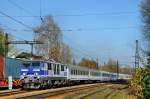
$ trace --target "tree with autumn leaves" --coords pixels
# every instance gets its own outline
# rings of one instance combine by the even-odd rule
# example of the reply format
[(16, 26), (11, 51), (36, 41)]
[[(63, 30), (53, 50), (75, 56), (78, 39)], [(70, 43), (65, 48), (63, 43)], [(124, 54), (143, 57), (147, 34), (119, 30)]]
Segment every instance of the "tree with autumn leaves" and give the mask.
[(83, 57), (79, 63), (80, 66), (91, 68), (96, 69), (98, 68), (97, 65), (96, 61), (85, 58), (84, 59)]

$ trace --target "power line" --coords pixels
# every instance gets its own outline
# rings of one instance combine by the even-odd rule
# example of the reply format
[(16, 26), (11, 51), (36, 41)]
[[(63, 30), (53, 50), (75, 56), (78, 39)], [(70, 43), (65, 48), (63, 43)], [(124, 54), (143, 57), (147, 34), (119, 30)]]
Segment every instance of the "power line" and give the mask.
[(7, 1), (16, 7), (28, 14), (33, 15), (33, 14), (24, 8), (19, 5), (13, 1), (11, 0), (7, 0)]
[(74, 16), (72, 17), (77, 16), (94, 16), (107, 15), (115, 15), (128, 14), (134, 14), (138, 12), (133, 11), (135, 12), (110, 12), (96, 13), (88, 13), (74, 14), (57, 14), (52, 16)]
[[(40, 16), (34, 16), (30, 11), (26, 10), (26, 9), (16, 3), (17, 3), (11, 0), (8, 0), (8, 2), (15, 6), (15, 7), (19, 8), (19, 9), (32, 16), (12, 16), (12, 17), (26, 17), (29, 18), (29, 17), (34, 17), (34, 18), (37, 18), (38, 17), (39, 18), (40, 17), (41, 20), (43, 20), (41, 16), (41, 4), (40, 4)], [(40, 3), (41, 3), (41, 2)]]
[[(134, 14), (137, 12), (109, 12), (111, 13), (107, 12), (109, 13), (88, 13), (74, 14), (60, 14), (50, 15), (53, 17), (66, 17), (64, 16), (69, 17), (75, 17), (78, 16), (76, 17), (81, 16), (96, 16), (109, 15), (121, 15), (130, 14)], [(27, 16), (20, 16), (14, 15), (11, 17), (39, 17), (37, 18), (42, 17), (46, 17), (41, 15), (43, 13), (41, 11), (43, 10), (40, 10), (40, 15), (34, 15), (30, 13), (32, 15), (30, 16), (25, 15)], [(4, 17), (2, 16), (0, 16), (0, 17)], [(28, 12), (28, 14), (29, 14), (29, 13)]]
[[(75, 44), (76, 44), (77, 47), (73, 48), (72, 46), (71, 48), (81, 53), (86, 56), (90, 57), (92, 59), (97, 59), (88, 54), (88, 51), (82, 48), (78, 43), (74, 42), (73, 41), (73, 40), (65, 36), (64, 37)], [(82, 50), (83, 50), (83, 51), (82, 52)]]
[(17, 36), (10, 33), (6, 33), (12, 37), (13, 37), (17, 39), (26, 41), (28, 41), (23, 38)]
[[(71, 32), (74, 31), (81, 31), (79, 32), (86, 31), (98, 31), (111, 30), (118, 30), (127, 29), (131, 29), (138, 28), (138, 26), (131, 26), (129, 27), (113, 27), (99, 28), (83, 28), (69, 29), (61, 29), (61, 31)], [(5, 30), (16, 31), (34, 31), (31, 29), (21, 29), (9, 28), (8, 27), (4, 28)], [(56, 31), (54, 30), (48, 30), (51, 31)]]
[(1, 14), (7, 17), (20, 24), (26, 27), (27, 28), (32, 29), (32, 27), (30, 27), (30, 26), (23, 23), (23, 22), (16, 19), (8, 15), (1, 11), (0, 10), (0, 14)]
[(42, 1), (40, 0), (40, 18), (43, 23), (44, 21), (42, 17)]
[[(97, 13), (94, 14), (90, 13), (92, 14), (88, 13), (90, 14), (62, 14), (50, 15), (53, 17), (74, 17), (87, 16), (96, 16), (109, 15), (114, 15), (127, 14), (135, 14), (133, 13), (119, 13), (121, 14), (113, 13), (115, 14), (111, 13), (113, 14), (107, 13), (103, 14), (105, 13), (99, 13), (95, 14)], [(33, 18), (32, 17), (36, 18), (45, 17), (45, 14), (44, 16), (42, 15), (38, 16), (40, 15), (30, 15), (32, 16), (28, 15), (12, 15), (12, 17), (18, 17), (31, 18), (29, 17)], [(4, 17), (5, 16), (0, 16), (0, 17)]]
[[(32, 17), (31, 18), (35, 17), (36, 19), (36, 17), (39, 18), (41, 16), (33, 15), (34, 16), (24, 15), (11, 15), (11, 17), (21, 17), (28, 18)], [(0, 16), (1, 17), (7, 17), (5, 16)]]

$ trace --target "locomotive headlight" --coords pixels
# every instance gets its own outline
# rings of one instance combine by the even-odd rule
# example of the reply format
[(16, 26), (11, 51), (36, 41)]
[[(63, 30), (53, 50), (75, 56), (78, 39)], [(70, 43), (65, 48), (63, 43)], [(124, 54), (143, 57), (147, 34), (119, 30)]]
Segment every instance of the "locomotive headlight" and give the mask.
[(35, 73), (36, 77), (38, 74), (39, 73)]
[(41, 76), (37, 76), (38, 80), (40, 77)]
[(24, 77), (26, 74), (27, 73), (23, 73)]

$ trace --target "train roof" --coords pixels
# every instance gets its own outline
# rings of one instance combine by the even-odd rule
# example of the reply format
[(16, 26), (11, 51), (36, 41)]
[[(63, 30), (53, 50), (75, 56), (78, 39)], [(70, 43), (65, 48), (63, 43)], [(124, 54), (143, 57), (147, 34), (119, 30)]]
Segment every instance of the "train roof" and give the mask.
[[(88, 70), (89, 69), (92, 71), (100, 72), (104, 73), (108, 73), (116, 75), (118, 73), (111, 72), (100, 70), (95, 69), (87, 67), (85, 67), (77, 65), (64, 64), (56, 62), (52, 60), (42, 60), (38, 59), (40, 60), (37, 60), (33, 59), (35, 60), (27, 59), (23, 59), (23, 61), (29, 61), (27, 62), (32, 61), (34, 61), (47, 62), (51, 63), (64, 65), (70, 68), (76, 68)], [(131, 76), (128, 74), (120, 74), (119, 72), (119, 75), (126, 75)]]

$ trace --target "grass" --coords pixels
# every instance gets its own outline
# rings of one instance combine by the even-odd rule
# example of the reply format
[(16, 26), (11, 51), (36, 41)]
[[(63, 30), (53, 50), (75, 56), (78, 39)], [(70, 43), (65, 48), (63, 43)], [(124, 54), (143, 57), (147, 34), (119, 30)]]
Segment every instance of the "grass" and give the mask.
[(92, 90), (88, 90), (76, 92), (76, 93), (72, 95), (65, 98), (66, 99), (136, 99), (136, 98), (130, 95), (129, 96), (129, 91), (127, 85), (117, 84), (110, 84), (110, 86), (105, 85), (103, 86), (99, 86), (96, 88)]

